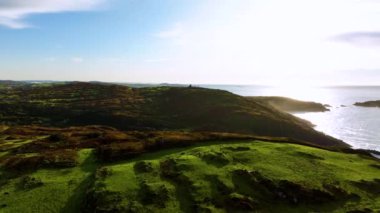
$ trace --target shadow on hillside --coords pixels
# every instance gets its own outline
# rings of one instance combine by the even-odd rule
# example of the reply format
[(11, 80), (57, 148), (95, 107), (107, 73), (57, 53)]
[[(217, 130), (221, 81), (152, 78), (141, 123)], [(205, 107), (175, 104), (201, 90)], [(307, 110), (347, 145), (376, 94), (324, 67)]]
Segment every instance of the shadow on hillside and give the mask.
[[(93, 152), (84, 160), (84, 162), (80, 165), (80, 169), (84, 172), (88, 173), (86, 178), (80, 182), (77, 186), (73, 191), (72, 195), (68, 200), (65, 205), (60, 211), (60, 213), (72, 213), (81, 212), (80, 209), (84, 199), (86, 195), (86, 191), (90, 188), (95, 180), (94, 176), (97, 166), (95, 163), (95, 156)], [(72, 181), (68, 181), (68, 187), (70, 187), (71, 182)]]
[(195, 191), (193, 183), (188, 176), (184, 175), (182, 170), (174, 159), (168, 159), (161, 162), (160, 165), (160, 174), (161, 178), (166, 180), (175, 186), (175, 195), (179, 203), (181, 211), (187, 213), (195, 212), (199, 212), (199, 207), (195, 201), (195, 199), (193, 196), (193, 192)]
[[(257, 205), (264, 209), (269, 209), (273, 208), (274, 212), (278, 212), (271, 206), (275, 203), (275, 208), (279, 208), (284, 207), (285, 208), (290, 205), (295, 208), (298, 208), (303, 206), (307, 206), (309, 212), (334, 212), (344, 206), (346, 202), (357, 201), (361, 199), (359, 195), (345, 190), (341, 188), (339, 183), (334, 184), (336, 185), (325, 184), (320, 188), (311, 188), (300, 183), (287, 180), (275, 179), (271, 179), (264, 176), (259, 171), (252, 171), (242, 170), (234, 170), (232, 174), (232, 181), (235, 187), (235, 191), (243, 195), (257, 199)], [(235, 199), (234, 205), (241, 204), (241, 202), (246, 200), (239, 200)], [(364, 211), (358, 210), (352, 212), (366, 212)]]
[(80, 209), (82, 203), (85, 198), (87, 189), (91, 186), (94, 180), (94, 179), (93, 175), (90, 175), (86, 178), (80, 183), (78, 185), (74, 190), (71, 197), (70, 197), (65, 205), (60, 211), (60, 213), (77, 213), (81, 212)]
[(80, 166), (80, 167), (83, 172), (87, 172), (94, 173), (97, 168), (96, 159), (95, 153), (93, 152), (90, 153), (90, 154), (83, 162)]

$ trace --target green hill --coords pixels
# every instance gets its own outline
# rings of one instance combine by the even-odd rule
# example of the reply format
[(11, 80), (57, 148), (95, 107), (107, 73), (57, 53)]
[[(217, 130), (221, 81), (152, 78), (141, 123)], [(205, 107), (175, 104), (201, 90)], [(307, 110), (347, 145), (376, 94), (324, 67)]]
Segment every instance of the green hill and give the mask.
[(250, 142), (233, 142), (203, 146), (154, 153), (126, 162), (103, 166), (99, 169), (92, 189), (88, 195), (88, 212), (117, 210), (118, 211), (153, 212), (259, 212), (344, 212), (358, 210), (371, 209), (375, 212), (380, 210), (380, 184), (378, 162), (352, 155), (331, 152), (298, 145), (268, 143), (257, 141)]
[(98, 83), (91, 83), (71, 82), (73, 83), (47, 84), (35, 84), (24, 87), (17, 87), (0, 90), (0, 106), (2, 110), (0, 116), (3, 124), (14, 125), (26, 125), (35, 124), (45, 126), (53, 126), (64, 127), (86, 125), (105, 125), (124, 130), (174, 130), (231, 132), (266, 136), (287, 137), (310, 142), (319, 145), (336, 147), (334, 146), (346, 147), (347, 145), (340, 141), (313, 130), (310, 123), (278, 110), (266, 104), (221, 90), (215, 90), (200, 88), (158, 87), (148, 88), (131, 88), (126, 86)]
[[(217, 141), (197, 144), (190, 147), (163, 150), (142, 155), (137, 158), (109, 163), (99, 161), (96, 150), (90, 149), (78, 149), (76, 160), (76, 164), (65, 164), (60, 167), (42, 167), (32, 171), (19, 173), (6, 170), (2, 166), (0, 180), (0, 212), (7, 212), (175, 212), (378, 212), (380, 208), (380, 179), (380, 163), (372, 158), (356, 154), (347, 154), (323, 150), (302, 145), (244, 140), (246, 141)], [(34, 157), (34, 153), (29, 153), (28, 158)], [(60, 156), (56, 160), (62, 159), (62, 151)]]

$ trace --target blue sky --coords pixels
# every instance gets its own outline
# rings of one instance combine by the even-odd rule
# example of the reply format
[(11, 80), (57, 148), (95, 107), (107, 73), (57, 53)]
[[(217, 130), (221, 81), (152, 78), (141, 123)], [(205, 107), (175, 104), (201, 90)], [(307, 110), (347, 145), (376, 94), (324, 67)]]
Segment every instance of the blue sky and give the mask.
[(35, 62), (36, 64), (43, 59), (50, 61), (55, 61), (74, 58), (91, 59), (124, 58), (126, 59), (143, 57), (148, 54), (151, 50), (157, 46), (152, 35), (164, 27), (174, 19), (180, 18), (192, 7), (184, 2), (180, 4), (174, 4), (176, 1), (144, 1), (122, 0), (116, 1), (105, 1), (96, 7), (82, 11), (53, 13), (31, 14), (24, 20), (28, 26), (21, 29), (13, 29), (7, 25), (0, 28), (1, 56), (10, 61), (13, 67), (15, 61)]
[(345, 84), (380, 84), (380, 23), (380, 2), (372, 0), (290, 0), (286, 1), (276, 0), (36, 0), (32, 1), (14, 0), (3, 0), (0, 4), (0, 79), (25, 80), (77, 80), (86, 81), (95, 80), (102, 81), (168, 83), (263, 84), (302, 84), (306, 85)]

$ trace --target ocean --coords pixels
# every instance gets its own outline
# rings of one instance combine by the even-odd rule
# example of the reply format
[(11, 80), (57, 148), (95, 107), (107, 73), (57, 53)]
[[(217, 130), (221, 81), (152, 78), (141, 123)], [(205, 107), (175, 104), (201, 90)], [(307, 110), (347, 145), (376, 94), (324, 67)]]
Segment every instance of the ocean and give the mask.
[(226, 90), (239, 95), (246, 96), (282, 96), (307, 101), (312, 101), (330, 105), (330, 111), (326, 112), (300, 113), (294, 113), (294, 115), (312, 122), (317, 130), (342, 140), (349, 144), (354, 148), (360, 148), (380, 151), (380, 108), (371, 108), (354, 106), (353, 104), (357, 102), (361, 102), (373, 100), (380, 100), (380, 86), (355, 86), (333, 87), (315, 87), (307, 88), (287, 87), (287, 88), (263, 86), (245, 86), (223, 85), (199, 85), (202, 87)]

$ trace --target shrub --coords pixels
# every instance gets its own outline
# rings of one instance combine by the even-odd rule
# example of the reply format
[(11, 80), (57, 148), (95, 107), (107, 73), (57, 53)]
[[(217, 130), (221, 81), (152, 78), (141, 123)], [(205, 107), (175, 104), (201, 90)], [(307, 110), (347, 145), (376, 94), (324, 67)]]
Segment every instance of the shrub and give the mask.
[(218, 152), (210, 152), (212, 153), (207, 153), (205, 154), (201, 157), (206, 163), (214, 165), (218, 167), (221, 167), (227, 165), (229, 162), (229, 160), (225, 154)]
[(19, 156), (13, 156), (7, 159), (6, 159), (3, 165), (5, 169), (9, 170), (18, 171), (25, 171), (34, 170), (38, 168), (42, 165), (43, 159), (43, 157), (41, 156), (33, 156), (29, 157)]
[(14, 140), (17, 139), (13, 136), (8, 136), (4, 139), (7, 140)]
[(110, 176), (111, 174), (112, 176), (112, 170), (106, 167), (101, 167), (103, 168), (100, 168), (96, 170), (96, 174), (95, 175), (97, 179), (105, 179), (105, 178)]
[(25, 190), (27, 190), (35, 188), (43, 185), (43, 182), (38, 178), (32, 177), (30, 176), (26, 176), (22, 178), (20, 182), (20, 187)]
[(97, 154), (100, 159), (104, 161), (113, 161), (123, 159), (128, 159), (136, 156), (141, 154), (145, 152), (144, 145), (140, 142), (127, 142), (123, 143), (117, 143), (106, 145), (99, 146), (97, 150)]
[(86, 134), (85, 133), (85, 138), (90, 139), (100, 138), (102, 135), (100, 132), (91, 132)]
[(58, 151), (53, 151), (44, 153), (43, 155), (44, 159), (43, 162), (43, 166), (48, 167), (57, 167), (64, 168), (71, 167), (75, 167), (78, 163), (77, 158), (78, 160), (78, 155), (76, 150), (56, 150)]
[(177, 164), (174, 159), (167, 159), (167, 160), (160, 162), (160, 168), (161, 176), (165, 177), (166, 178), (171, 179), (176, 177), (180, 175), (180, 173), (177, 167)]
[(57, 134), (50, 135), (48, 138), (49, 141), (54, 142), (59, 142), (65, 140), (65, 136), (63, 134), (55, 133)]
[(104, 213), (119, 212), (126, 212), (126, 210), (125, 206), (121, 205), (123, 198), (120, 192), (116, 192), (104, 190), (97, 190), (93, 188), (88, 191), (87, 192), (86, 197), (83, 204), (82, 205), (82, 210), (81, 212), (87, 213), (100, 212)]
[(153, 168), (151, 163), (148, 163), (144, 161), (140, 161), (134, 164), (134, 169), (136, 173), (147, 173), (153, 171)]
[(153, 204), (161, 208), (163, 208), (165, 207), (165, 203), (169, 200), (169, 192), (165, 186), (163, 185), (161, 185), (158, 189), (154, 190), (151, 185), (147, 184), (146, 181), (142, 181), (140, 184), (140, 189), (139, 193), (140, 195), (141, 203), (148, 205), (149, 204)]

